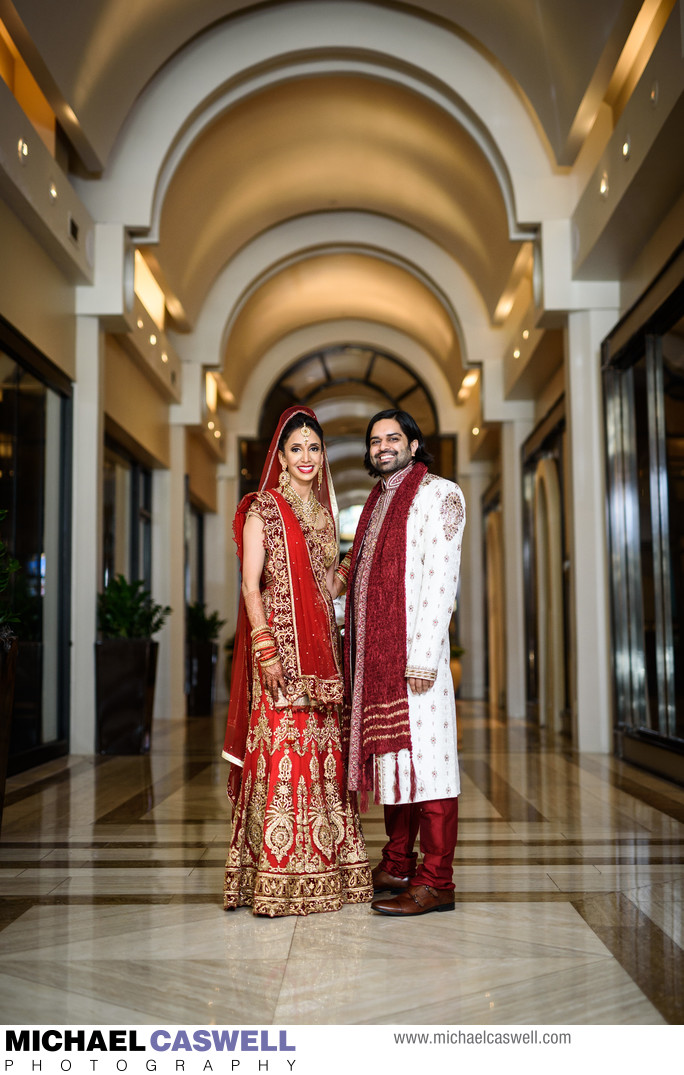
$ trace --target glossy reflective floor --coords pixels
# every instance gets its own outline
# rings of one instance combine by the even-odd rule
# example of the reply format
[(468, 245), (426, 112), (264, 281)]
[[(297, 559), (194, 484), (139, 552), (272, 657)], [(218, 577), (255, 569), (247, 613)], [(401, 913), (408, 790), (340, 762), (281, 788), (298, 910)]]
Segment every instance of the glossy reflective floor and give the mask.
[[(545, 742), (535, 729), (487, 715), (484, 705), (462, 702), (459, 707), (463, 787), (455, 874), (457, 910), (401, 922), (356, 906), (331, 914), (270, 920), (254, 918), (246, 907), (228, 915), (221, 908), (222, 874), (229, 828), (224, 765), (218, 758), (224, 714), (155, 727), (150, 757), (69, 757), (9, 780), (0, 844), (0, 1006), (3, 1024), (419, 1024), (679, 1024), (684, 1023), (684, 790), (605, 756), (575, 756), (563, 742)], [(363, 823), (373, 863), (384, 841), (381, 811), (376, 808)]]

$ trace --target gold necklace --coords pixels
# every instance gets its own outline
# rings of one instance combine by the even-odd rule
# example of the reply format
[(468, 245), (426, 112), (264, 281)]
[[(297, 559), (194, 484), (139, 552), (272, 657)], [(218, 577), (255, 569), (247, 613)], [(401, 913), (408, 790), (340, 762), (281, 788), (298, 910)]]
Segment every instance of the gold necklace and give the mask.
[(298, 494), (291, 484), (287, 484), (282, 490), (282, 494), (292, 507), (301, 523), (314, 528), (317, 521), (321, 506), (319, 502), (311, 492), (308, 499), (305, 502)]

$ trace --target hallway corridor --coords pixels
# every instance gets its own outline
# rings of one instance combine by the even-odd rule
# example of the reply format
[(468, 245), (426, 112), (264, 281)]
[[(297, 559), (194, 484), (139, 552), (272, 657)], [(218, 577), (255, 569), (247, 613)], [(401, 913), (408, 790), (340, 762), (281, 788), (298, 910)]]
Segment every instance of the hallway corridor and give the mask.
[[(484, 704), (461, 702), (459, 708), (463, 784), (460, 836), (455, 866), (456, 912), (397, 922), (359, 906), (306, 918), (256, 919), (245, 908), (228, 915), (221, 908), (222, 877), (228, 834), (225, 764), (218, 759), (224, 715), (155, 725), (152, 754), (146, 757), (68, 757), (10, 779), (0, 844), (0, 1000), (6, 1024), (418, 1024), (655, 1024), (684, 1022), (684, 790), (604, 756), (575, 754), (523, 724), (488, 717)], [(384, 841), (381, 811), (376, 807), (363, 824), (373, 863)]]

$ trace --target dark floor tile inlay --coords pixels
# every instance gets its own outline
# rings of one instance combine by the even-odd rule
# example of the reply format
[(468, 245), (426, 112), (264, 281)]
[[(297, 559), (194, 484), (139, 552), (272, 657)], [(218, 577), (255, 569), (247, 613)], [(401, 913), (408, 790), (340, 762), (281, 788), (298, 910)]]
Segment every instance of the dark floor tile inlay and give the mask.
[(624, 894), (617, 892), (584, 897), (573, 902), (574, 907), (668, 1023), (679, 1025), (684, 1024), (684, 951)]
[(545, 821), (546, 819), (531, 803), (517, 792), (484, 760), (471, 758), (460, 759), (461, 768), (489, 800), (505, 821)]

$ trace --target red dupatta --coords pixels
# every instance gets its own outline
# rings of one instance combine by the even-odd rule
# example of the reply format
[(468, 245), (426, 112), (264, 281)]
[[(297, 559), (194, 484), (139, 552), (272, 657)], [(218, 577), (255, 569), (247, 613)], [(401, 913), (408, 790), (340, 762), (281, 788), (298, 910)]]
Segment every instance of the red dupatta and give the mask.
[[(326, 706), (339, 704), (343, 692), (337, 649), (337, 630), (332, 602), (325, 588), (325, 579), (315, 569), (309, 547), (297, 517), (276, 488), (280, 471), (277, 448), (282, 430), (288, 419), (299, 412), (315, 419), (315, 413), (302, 405), (287, 409), (281, 417), (271, 443), (258, 493), (247, 494), (239, 505), (233, 525), (239, 560), (242, 564), (244, 523), (252, 504), (264, 520), (264, 539), (269, 559), (270, 591), (268, 604), (271, 610), (269, 620), (283, 664), (289, 701), (308, 693), (312, 705)], [(260, 684), (253, 683), (250, 626), (241, 596), (234, 647), (229, 707), (223, 756), (232, 763), (228, 794), (234, 802), (239, 787), (252, 702)], [(336, 503), (326, 456), (323, 468), (321, 489), (316, 491), (318, 498), (331, 513), (337, 534)]]

